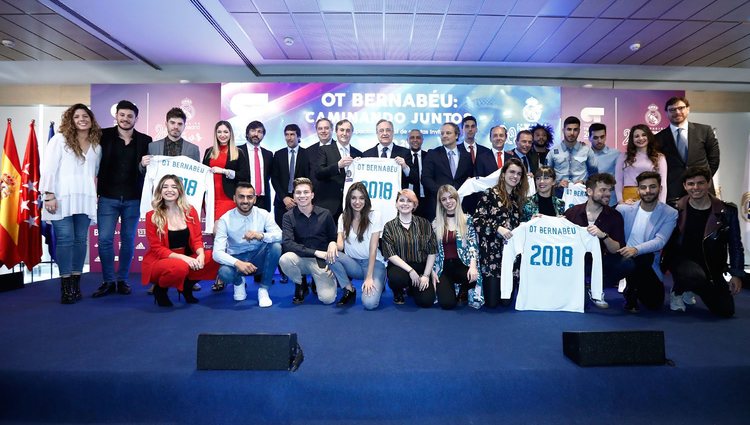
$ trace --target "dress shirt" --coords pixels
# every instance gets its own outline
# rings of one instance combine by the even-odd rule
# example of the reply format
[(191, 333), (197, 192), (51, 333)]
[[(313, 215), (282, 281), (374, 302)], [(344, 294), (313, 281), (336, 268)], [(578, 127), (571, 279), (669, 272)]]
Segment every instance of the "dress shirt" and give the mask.
[(557, 183), (564, 179), (574, 182), (579, 181), (585, 181), (590, 174), (598, 170), (596, 157), (589, 145), (585, 145), (581, 142), (577, 142), (572, 149), (568, 148), (564, 141), (553, 147), (547, 157), (547, 163), (555, 170)]
[[(253, 207), (247, 216), (241, 214), (236, 207), (222, 216), (217, 222), (213, 248), (213, 257), (216, 262), (225, 265), (233, 266), (238, 260), (232, 255), (258, 250), (262, 244), (281, 242), (282, 238), (282, 231), (275, 222), (272, 214), (260, 208)], [(255, 239), (248, 241), (243, 237), (247, 231), (259, 232), (263, 234), (262, 242)]]
[(168, 136), (165, 140), (164, 149), (164, 156), (178, 156), (182, 155), (182, 151), (183, 139), (181, 138), (176, 141), (172, 141)]

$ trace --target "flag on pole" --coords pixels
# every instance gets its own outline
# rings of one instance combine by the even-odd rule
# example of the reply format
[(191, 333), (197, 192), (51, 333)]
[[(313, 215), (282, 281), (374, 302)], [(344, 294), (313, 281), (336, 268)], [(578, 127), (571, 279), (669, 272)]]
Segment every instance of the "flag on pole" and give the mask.
[(0, 163), (0, 263), (10, 268), (22, 261), (17, 250), (19, 235), (19, 227), (17, 219), (20, 200), (20, 191), (21, 179), (19, 161), (11, 126), (11, 119), (8, 119), (4, 142), (2, 159)]
[(18, 212), (18, 221), (20, 228), (20, 234), (18, 251), (22, 260), (29, 270), (41, 262), (42, 253), (41, 238), (41, 219), (42, 197), (38, 189), (40, 174), (39, 165), (40, 161), (37, 140), (35, 130), (35, 121), (32, 119), (21, 172), (21, 200)]
[[(45, 240), (45, 242), (48, 246), (48, 250), (50, 257), (53, 261), (56, 261), (56, 245), (54, 237), (54, 230), (53, 226), (45, 221), (41, 221), (41, 233)], [(47, 142), (54, 136), (54, 121), (51, 121), (49, 126), (48, 137)]]

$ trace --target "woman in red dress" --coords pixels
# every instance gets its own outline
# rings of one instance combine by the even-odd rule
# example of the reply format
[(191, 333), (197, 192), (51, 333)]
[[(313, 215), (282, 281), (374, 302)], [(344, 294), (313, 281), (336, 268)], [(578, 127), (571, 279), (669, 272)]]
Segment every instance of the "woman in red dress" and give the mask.
[(200, 219), (196, 210), (187, 201), (182, 183), (178, 177), (170, 174), (162, 177), (155, 190), (152, 202), (153, 210), (146, 214), (146, 234), (149, 245), (142, 263), (142, 284), (154, 283), (154, 299), (159, 306), (168, 307), (173, 305), (167, 295), (168, 288), (173, 287), (182, 293), (187, 303), (197, 303), (198, 299), (193, 296), (193, 282), (214, 279), (218, 271), (218, 264), (212, 260), (211, 251), (203, 248)]

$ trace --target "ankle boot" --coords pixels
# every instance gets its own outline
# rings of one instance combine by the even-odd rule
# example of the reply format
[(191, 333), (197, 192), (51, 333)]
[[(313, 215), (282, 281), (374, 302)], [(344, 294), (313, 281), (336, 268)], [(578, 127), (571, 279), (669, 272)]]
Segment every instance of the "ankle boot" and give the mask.
[(199, 302), (199, 301), (193, 294), (193, 286), (194, 282), (186, 280), (183, 286), (183, 289), (182, 294), (185, 299), (185, 302), (190, 304), (194, 304)]
[(68, 276), (69, 277), (61, 277), (61, 304), (74, 304), (76, 301), (73, 289), (72, 277)]
[(172, 307), (173, 303), (169, 299), (167, 293), (168, 289), (155, 284), (154, 287), (154, 299), (158, 306), (163, 307)]
[(75, 300), (76, 301), (81, 301), (83, 297), (80, 288), (80, 284), (81, 276), (80, 274), (78, 275), (73, 275), (71, 276), (72, 284), (72, 289)]

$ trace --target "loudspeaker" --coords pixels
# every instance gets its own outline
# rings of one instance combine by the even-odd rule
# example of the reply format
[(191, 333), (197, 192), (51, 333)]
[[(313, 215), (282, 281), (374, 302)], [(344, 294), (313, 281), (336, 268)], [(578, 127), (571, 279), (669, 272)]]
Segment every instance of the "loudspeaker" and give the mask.
[(304, 358), (301, 348), (298, 343), (296, 332), (286, 334), (199, 334), (197, 348), (197, 370), (287, 370), (296, 371)]
[(19, 272), (12, 272), (4, 274), (0, 274), (0, 292), (3, 292), (11, 290), (24, 288), (24, 275), (23, 270)]
[(617, 331), (613, 332), (563, 332), (563, 354), (580, 366), (636, 365), (662, 365), (666, 363), (663, 331)]

